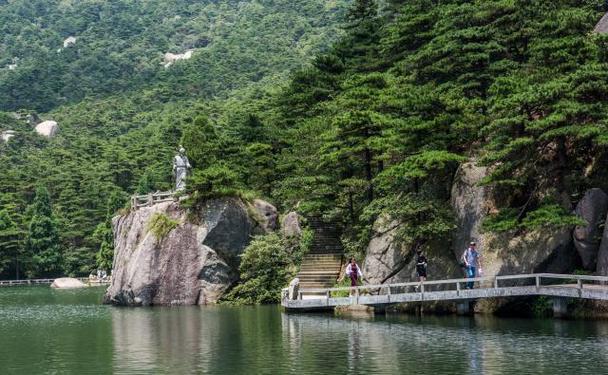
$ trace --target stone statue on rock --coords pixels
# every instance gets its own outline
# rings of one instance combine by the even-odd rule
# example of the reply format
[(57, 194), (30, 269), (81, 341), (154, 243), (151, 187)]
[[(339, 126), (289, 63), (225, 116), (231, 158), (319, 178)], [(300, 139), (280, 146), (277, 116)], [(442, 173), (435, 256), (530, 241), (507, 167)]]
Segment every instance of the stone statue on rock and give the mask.
[(186, 155), (186, 151), (181, 145), (177, 154), (174, 158), (173, 163), (173, 172), (175, 180), (175, 191), (179, 192), (185, 190), (186, 186), (186, 179), (188, 175), (191, 168), (192, 168)]

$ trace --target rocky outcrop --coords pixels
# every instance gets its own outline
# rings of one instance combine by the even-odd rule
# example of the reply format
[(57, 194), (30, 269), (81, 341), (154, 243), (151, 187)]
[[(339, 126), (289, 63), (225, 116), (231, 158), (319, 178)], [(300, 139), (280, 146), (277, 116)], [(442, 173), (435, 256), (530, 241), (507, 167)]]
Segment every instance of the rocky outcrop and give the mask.
[(578, 217), (584, 220), (588, 224), (575, 227), (574, 233), (574, 242), (577, 250), (582, 260), (583, 267), (588, 270), (594, 270), (596, 266), (598, 251), (599, 251), (601, 236), (600, 225), (605, 220), (608, 209), (608, 196), (600, 189), (595, 188), (587, 191), (579, 203), (577, 204), (575, 212)]
[(35, 131), (39, 134), (45, 137), (50, 138), (54, 137), (58, 131), (59, 129), (58, 123), (56, 121), (48, 120), (40, 123), (35, 127)]
[(271, 204), (267, 202), (260, 199), (255, 199), (253, 202), (253, 207), (255, 211), (258, 218), (258, 222), (262, 225), (262, 228), (266, 231), (272, 231), (277, 228), (278, 212), (276, 208)]
[[(396, 283), (412, 281), (416, 280), (415, 255), (410, 250), (394, 237), (401, 226), (396, 222), (383, 218), (379, 218), (374, 225), (374, 234), (366, 250), (366, 256), (361, 270), (366, 284)], [(427, 272), (429, 279), (442, 279), (460, 277), (458, 264), (448, 248), (437, 243), (433, 243), (425, 253), (429, 260)]]
[(302, 230), (299, 217), (297, 213), (292, 211), (283, 217), (281, 225), (281, 231), (285, 237), (296, 237), (301, 236)]
[(184, 53), (178, 54), (169, 53), (165, 53), (163, 57), (163, 64), (165, 68), (169, 68), (172, 65), (177, 61), (182, 60), (187, 60), (191, 58), (193, 54), (194, 50), (189, 50)]
[(605, 13), (604, 15), (596, 25), (594, 29), (595, 34), (596, 33), (603, 34), (608, 33), (608, 13)]
[(469, 162), (461, 165), (455, 176), (451, 192), (451, 203), (456, 219), (456, 228), (453, 233), (452, 243), (452, 248), (456, 257), (460, 257), (462, 253), (468, 246), (471, 241), (477, 241), (479, 248), (485, 248), (484, 238), (481, 235), (481, 224), (486, 217), (490, 209), (490, 196), (489, 188), (484, 186), (480, 186), (482, 179), (487, 176), (487, 168), (479, 166), (474, 162)]
[(568, 227), (554, 228), (544, 228), (519, 234), (509, 233), (485, 233), (480, 229), (488, 214), (494, 210), (494, 197), (489, 187), (480, 186), (480, 182), (487, 176), (487, 168), (476, 166), (472, 161), (462, 165), (456, 174), (452, 189), (451, 202), (457, 222), (453, 237), (452, 250), (456, 259), (459, 259), (471, 240), (476, 241), (482, 255), (482, 267), (484, 276), (488, 276), (536, 272), (566, 272), (571, 270), (578, 260), (572, 242), (572, 228)]
[[(105, 302), (120, 305), (136, 306), (159, 305), (190, 305), (215, 303), (236, 280), (238, 275), (239, 256), (249, 243), (256, 224), (248, 212), (247, 206), (238, 198), (223, 198), (209, 201), (194, 214), (189, 214), (175, 202), (165, 202), (135, 210), (124, 216), (116, 217), (113, 221), (115, 237), (115, 251), (112, 278), (112, 282), (105, 295)], [(179, 224), (163, 238), (158, 238), (148, 229), (148, 224), (154, 215), (163, 215)]]
[(67, 48), (71, 46), (76, 44), (77, 38), (73, 36), (70, 36), (65, 39), (64, 38), (63, 44), (63, 48)]
[(65, 278), (61, 278), (55, 279), (51, 285), (51, 288), (60, 289), (66, 289), (83, 288), (88, 286), (79, 280), (74, 278), (64, 277)]
[(12, 138), (15, 136), (16, 132), (12, 130), (8, 130), (0, 132), (0, 138), (3, 142), (7, 142)]
[[(605, 224), (597, 259), (596, 274), (603, 276), (608, 276), (608, 226)], [(606, 219), (606, 223), (608, 223), (608, 216)]]

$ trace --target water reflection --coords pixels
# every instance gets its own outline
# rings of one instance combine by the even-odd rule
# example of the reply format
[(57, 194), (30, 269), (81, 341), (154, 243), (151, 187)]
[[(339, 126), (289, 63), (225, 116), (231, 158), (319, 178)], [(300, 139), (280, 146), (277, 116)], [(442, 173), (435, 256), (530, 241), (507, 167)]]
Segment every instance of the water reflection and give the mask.
[(99, 294), (93, 290), (65, 293), (33, 288), (16, 291), (0, 291), (0, 373), (33, 374), (41, 373), (118, 374), (194, 373), (199, 374), (447, 374), (503, 374), (608, 373), (608, 322), (508, 319), (480, 316), (472, 318), (446, 317), (378, 316), (368, 319), (338, 318), (331, 315), (292, 315), (283, 313), (275, 306), (235, 308), (229, 307), (199, 307), (128, 309), (98, 305)]
[(547, 320), (503, 320), (490, 317), (463, 318), (455, 317), (432, 317), (384, 316), (368, 319), (337, 318), (331, 315), (295, 315), (282, 313), (274, 307), (240, 308), (215, 307), (189, 308), (163, 309), (111, 309), (114, 345), (114, 372), (128, 374), (168, 372), (228, 374), (249, 373), (277, 373), (356, 374), (363, 373), (386, 374), (402, 373), (515, 374), (528, 373), (551, 374), (569, 369), (573, 371), (586, 367), (578, 357), (584, 352), (587, 359), (603, 365), (606, 355), (603, 348), (608, 342), (602, 335), (606, 329), (606, 323), (574, 322)]

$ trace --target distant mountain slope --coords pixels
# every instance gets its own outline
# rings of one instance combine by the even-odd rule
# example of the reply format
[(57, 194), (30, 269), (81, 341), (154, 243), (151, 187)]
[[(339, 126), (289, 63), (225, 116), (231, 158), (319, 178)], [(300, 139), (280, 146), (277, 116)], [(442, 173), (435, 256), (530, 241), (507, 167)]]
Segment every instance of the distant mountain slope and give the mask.
[[(0, 2), (0, 110), (10, 111), (25, 108), (44, 112), (63, 104), (75, 102), (87, 97), (98, 97), (152, 85), (162, 86), (166, 96), (195, 96), (213, 97), (271, 75), (277, 75), (299, 66), (317, 51), (330, 43), (339, 29), (338, 22), (343, 15), (348, 0), (323, 1), (257, 0), (244, 1), (226, 0), (205, 0), (200, 2), (159, 0), (155, 1), (120, 0), (111, 2), (95, 0), (16, 0)], [(164, 53), (180, 54), (192, 50), (192, 55), (189, 61), (178, 61), (166, 69)]]

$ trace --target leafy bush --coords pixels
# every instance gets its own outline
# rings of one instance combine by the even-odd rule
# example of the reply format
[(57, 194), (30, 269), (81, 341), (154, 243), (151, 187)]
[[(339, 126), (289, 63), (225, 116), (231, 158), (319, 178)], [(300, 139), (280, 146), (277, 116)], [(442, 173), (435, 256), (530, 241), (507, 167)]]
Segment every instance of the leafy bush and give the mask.
[(267, 304), (280, 302), (282, 288), (286, 287), (291, 279), (297, 274), (300, 264), (305, 254), (309, 251), (313, 237), (313, 231), (305, 227), (300, 237), (284, 237), (276, 233), (256, 237), (244, 251), (239, 269), (241, 282), (223, 297), (223, 302), (234, 304)]
[(177, 227), (179, 224), (179, 222), (170, 218), (166, 214), (160, 213), (155, 213), (150, 219), (147, 224), (147, 230), (151, 232), (159, 241), (165, 238), (167, 234)]

